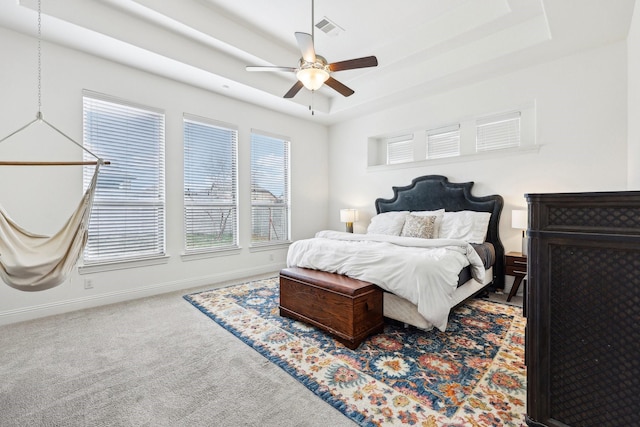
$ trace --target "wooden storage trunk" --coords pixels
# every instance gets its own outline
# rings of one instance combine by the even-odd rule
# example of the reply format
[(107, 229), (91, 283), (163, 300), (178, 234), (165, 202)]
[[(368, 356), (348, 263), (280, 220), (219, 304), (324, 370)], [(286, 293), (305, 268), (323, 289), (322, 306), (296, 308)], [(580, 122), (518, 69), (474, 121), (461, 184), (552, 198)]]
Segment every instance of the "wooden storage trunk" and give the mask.
[(349, 348), (354, 349), (369, 335), (383, 331), (384, 326), (383, 311), (383, 291), (375, 285), (345, 276), (296, 267), (284, 269), (280, 273), (280, 302), (279, 306), (281, 315), (306, 322), (332, 334), (341, 342)]

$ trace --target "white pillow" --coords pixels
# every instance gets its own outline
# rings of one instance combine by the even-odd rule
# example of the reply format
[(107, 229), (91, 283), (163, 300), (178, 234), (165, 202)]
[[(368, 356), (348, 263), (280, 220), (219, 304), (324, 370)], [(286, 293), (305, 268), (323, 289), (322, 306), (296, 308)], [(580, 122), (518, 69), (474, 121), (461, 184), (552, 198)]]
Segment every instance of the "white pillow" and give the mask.
[(485, 240), (491, 215), (489, 212), (461, 211), (457, 212), (445, 212), (441, 224), (439, 238), (444, 239), (450, 239), (463, 240), (469, 243), (483, 243)]
[(439, 238), (439, 234), (443, 216), (446, 209), (438, 209), (440, 210), (424, 211), (412, 211), (410, 215), (417, 216), (436, 216), (433, 234), (434, 232), (433, 238)]
[(399, 236), (403, 228), (406, 216), (410, 213), (408, 211), (396, 211), (392, 212), (388, 212), (379, 214), (373, 217), (367, 229), (367, 234), (382, 234)]

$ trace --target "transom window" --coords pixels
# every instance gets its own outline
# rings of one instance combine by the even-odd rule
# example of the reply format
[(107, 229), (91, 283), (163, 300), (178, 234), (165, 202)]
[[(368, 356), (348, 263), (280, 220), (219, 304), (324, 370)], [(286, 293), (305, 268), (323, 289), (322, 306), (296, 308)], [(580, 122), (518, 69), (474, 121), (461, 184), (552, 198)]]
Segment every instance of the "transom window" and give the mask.
[[(480, 158), (507, 155), (515, 155), (538, 152), (540, 148), (536, 140), (536, 107), (535, 101), (523, 103), (511, 110), (504, 110), (488, 114), (459, 117), (444, 117), (444, 122), (452, 125), (443, 127), (439, 124), (396, 131), (368, 138), (367, 151), (367, 166), (369, 171), (418, 167), (430, 164), (442, 164), (466, 161), (475, 157)], [(443, 122), (434, 118), (434, 123)]]
[(387, 164), (396, 164), (414, 161), (413, 144), (413, 134), (410, 135), (406, 135), (390, 138), (386, 140), (387, 154)]
[(498, 115), (492, 116), (480, 119), (476, 121), (476, 149), (478, 152), (515, 147), (519, 147), (521, 138), (521, 114), (519, 111)]
[(444, 127), (427, 131), (427, 159), (433, 159), (456, 156), (460, 156), (460, 128), (459, 124)]

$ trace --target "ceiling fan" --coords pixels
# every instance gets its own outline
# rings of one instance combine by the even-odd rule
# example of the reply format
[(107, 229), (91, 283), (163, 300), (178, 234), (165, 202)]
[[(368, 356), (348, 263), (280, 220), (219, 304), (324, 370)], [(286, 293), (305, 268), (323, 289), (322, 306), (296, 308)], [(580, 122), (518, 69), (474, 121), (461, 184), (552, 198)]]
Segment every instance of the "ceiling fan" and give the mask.
[(355, 91), (330, 76), (332, 72), (371, 67), (377, 66), (378, 62), (376, 56), (371, 56), (331, 63), (328, 63), (324, 57), (316, 54), (314, 46), (314, 0), (312, 0), (312, 34), (300, 32), (295, 33), (296, 40), (302, 54), (297, 67), (271, 66), (247, 66), (246, 71), (265, 71), (288, 72), (295, 73), (298, 80), (289, 90), (284, 96), (284, 98), (292, 98), (300, 91), (303, 86), (312, 91), (319, 90), (324, 83), (346, 97), (352, 95)]

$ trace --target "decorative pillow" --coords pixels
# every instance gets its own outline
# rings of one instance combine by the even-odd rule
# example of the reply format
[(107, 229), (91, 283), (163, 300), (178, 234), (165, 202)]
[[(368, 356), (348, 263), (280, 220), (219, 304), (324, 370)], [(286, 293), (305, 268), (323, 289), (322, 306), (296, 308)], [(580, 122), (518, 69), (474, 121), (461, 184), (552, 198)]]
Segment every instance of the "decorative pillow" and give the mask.
[(439, 238), (444, 239), (450, 239), (463, 240), (472, 243), (483, 243), (485, 240), (490, 219), (492, 213), (486, 212), (464, 211), (457, 212), (445, 212), (443, 216), (442, 223), (439, 232)]
[(440, 210), (424, 211), (412, 211), (410, 215), (417, 216), (435, 216), (436, 218), (435, 220), (433, 238), (438, 238), (443, 216), (446, 209), (438, 209)]
[(409, 215), (409, 211), (395, 211), (393, 212), (388, 212), (379, 214), (373, 217), (370, 224), (367, 229), (367, 234), (382, 234), (399, 236), (404, 225), (405, 219)]
[(405, 222), (401, 232), (401, 236), (406, 237), (415, 237), (429, 239), (434, 238), (436, 216), (422, 216), (408, 215), (405, 220)]

